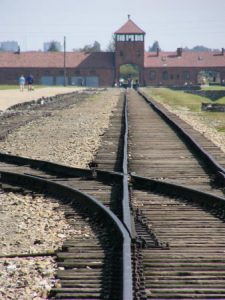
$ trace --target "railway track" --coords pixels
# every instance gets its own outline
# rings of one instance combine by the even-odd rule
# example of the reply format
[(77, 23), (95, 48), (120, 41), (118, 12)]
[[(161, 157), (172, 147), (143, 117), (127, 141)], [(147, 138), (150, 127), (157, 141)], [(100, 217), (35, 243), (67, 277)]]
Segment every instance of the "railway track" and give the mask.
[[(62, 208), (69, 222), (73, 227), (78, 228), (87, 226), (91, 228), (92, 232), (91, 237), (75, 237), (63, 244), (63, 249), (57, 253), (58, 265), (59, 270), (57, 274), (59, 281), (58, 287), (51, 290), (51, 299), (119, 299), (123, 297), (130, 297), (131, 286), (131, 278), (124, 276), (124, 270), (131, 269), (131, 260), (123, 257), (123, 252), (130, 253), (130, 237), (125, 228), (118, 218), (121, 218), (122, 210), (122, 204), (116, 199), (122, 199), (122, 176), (116, 177), (112, 174), (108, 174), (109, 179), (107, 180), (104, 172), (95, 173), (94, 164), (92, 163), (92, 170), (73, 169), (47, 162), (28, 159), (9, 155), (1, 154), (1, 174), (2, 188), (8, 190), (18, 190), (22, 189), (35, 191), (39, 193), (49, 194), (65, 204)], [(123, 148), (121, 146), (121, 129), (115, 131), (112, 137), (107, 134), (107, 151), (113, 154), (111, 158), (111, 168), (117, 170), (121, 170), (121, 156), (120, 152)], [(119, 102), (118, 109), (118, 113), (114, 117), (114, 122), (122, 126), (121, 119), (124, 112), (124, 97), (122, 96)], [(117, 144), (115, 149), (115, 143), (109, 143), (109, 140), (114, 140), (116, 135)], [(120, 147), (119, 152), (117, 147)], [(125, 280), (126, 284), (122, 282)]]
[[(124, 248), (129, 253), (130, 245), (130, 240), (127, 232), (123, 225), (113, 213), (93, 197), (71, 186), (71, 180), (69, 185), (65, 184), (65, 177), (63, 180), (45, 179), (32, 175), (22, 175), (21, 173), (7, 172), (2, 171), (1, 175), (2, 189), (9, 191), (18, 191), (23, 189), (23, 193), (32, 191), (39, 194), (42, 193), (48, 196), (53, 197), (59, 201), (61, 210), (63, 210), (69, 224), (77, 230), (80, 228), (88, 228), (91, 233), (87, 236), (75, 236), (64, 242), (62, 249), (58, 251), (56, 255), (59, 269), (57, 273), (57, 277), (59, 281), (58, 286), (51, 290), (50, 299), (118, 299), (122, 298), (123, 292), (123, 270), (129, 268), (129, 261), (121, 259)], [(99, 198), (103, 197), (101, 191), (104, 191), (104, 197), (110, 197), (111, 191), (103, 188), (102, 184), (99, 193)], [(99, 185), (93, 188), (97, 194)], [(126, 262), (126, 266), (122, 265)]]
[[(122, 93), (116, 110), (111, 120), (109, 130), (104, 134), (102, 144), (94, 159), (90, 164), (90, 170), (71, 168), (47, 162), (0, 154), (1, 184), (8, 188), (14, 186), (35, 190), (39, 193), (49, 193), (64, 202), (66, 215), (74, 226), (80, 226), (79, 221), (87, 222), (93, 232), (91, 239), (65, 241), (62, 252), (58, 253), (58, 266), (65, 269), (58, 272), (60, 287), (52, 290), (52, 298), (57, 299), (208, 299), (225, 299), (225, 275), (224, 258), (225, 244), (223, 236), (224, 230), (224, 184), (225, 172), (221, 166), (225, 159), (219, 150), (201, 136), (201, 148), (195, 143), (199, 135), (175, 117), (176, 124), (172, 124), (172, 115), (153, 101), (149, 103), (140, 95), (133, 91), (128, 91), (127, 96)], [(192, 135), (184, 137), (187, 131)], [(168, 119), (166, 125), (163, 119)], [(214, 160), (214, 155), (219, 160)]]
[[(225, 242), (224, 237), (225, 228), (224, 224), (225, 210), (224, 187), (219, 188), (216, 180), (221, 169), (215, 170), (202, 154), (200, 157), (190, 142), (190, 138), (184, 139), (180, 131), (171, 131), (172, 123), (162, 123), (164, 115), (156, 113), (157, 107), (147, 102), (139, 95), (135, 93), (130, 93), (128, 100), (130, 127), (129, 154), (131, 158), (129, 165), (131, 174), (139, 174), (133, 177), (132, 203), (135, 214), (135, 226), (137, 234), (143, 241), (143, 246), (136, 250), (141, 268), (139, 276), (143, 282), (142, 294), (136, 299), (225, 299), (225, 271), (224, 258)], [(149, 177), (148, 181), (138, 176)], [(204, 147), (210, 144), (205, 141)], [(210, 148), (218, 153), (218, 149)]]

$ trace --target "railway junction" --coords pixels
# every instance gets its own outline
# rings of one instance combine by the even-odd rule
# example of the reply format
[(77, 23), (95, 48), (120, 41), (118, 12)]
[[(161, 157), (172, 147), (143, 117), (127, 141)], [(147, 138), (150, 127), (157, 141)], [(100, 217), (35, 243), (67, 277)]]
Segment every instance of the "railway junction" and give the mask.
[[(225, 201), (224, 196), (225, 174), (225, 155), (222, 150), (182, 120), (146, 94), (141, 88), (138, 92), (132, 89), (116, 89), (86, 90), (75, 92), (15, 106), (1, 116), (0, 135), (1, 214), (3, 219), (8, 210), (15, 209), (14, 219), (19, 216), (20, 207), (32, 208), (21, 231), (26, 233), (21, 241), (10, 241), (12, 248), (8, 247), (7, 241), (0, 259), (2, 279), (7, 273), (13, 276), (22, 269), (18, 283), (11, 283), (0, 289), (0, 294), (3, 299), (73, 299), (121, 299), (125, 300), (154, 299), (225, 299), (225, 269), (224, 260), (225, 246), (224, 235)], [(29, 270), (25, 268), (31, 261), (35, 262), (39, 258), (34, 270), (39, 270), (38, 287), (30, 286), (21, 277)], [(37, 220), (35, 214), (43, 215), (38, 230), (32, 227), (31, 219)], [(18, 232), (19, 228), (11, 221), (8, 232)], [(17, 264), (14, 260), (21, 260), (23, 268)], [(27, 290), (32, 296), (21, 294)], [(25, 235), (29, 235), (30, 245), (26, 240)]]

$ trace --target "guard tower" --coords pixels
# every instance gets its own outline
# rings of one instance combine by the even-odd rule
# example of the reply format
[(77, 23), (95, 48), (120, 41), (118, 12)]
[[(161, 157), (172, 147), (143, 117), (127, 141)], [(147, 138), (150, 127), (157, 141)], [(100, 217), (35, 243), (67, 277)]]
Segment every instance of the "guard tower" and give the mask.
[(130, 64), (138, 66), (139, 72), (139, 83), (143, 85), (143, 80), (144, 58), (144, 40), (145, 32), (141, 29), (130, 19), (130, 15), (128, 15), (128, 21), (119, 29), (115, 33), (115, 59), (116, 77), (115, 79), (117, 83), (119, 79), (120, 66), (126, 64)]

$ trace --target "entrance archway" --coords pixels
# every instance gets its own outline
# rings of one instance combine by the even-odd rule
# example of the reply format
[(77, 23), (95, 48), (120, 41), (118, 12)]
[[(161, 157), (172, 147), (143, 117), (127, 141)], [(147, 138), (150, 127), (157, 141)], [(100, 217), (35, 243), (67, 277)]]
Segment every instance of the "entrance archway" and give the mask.
[(124, 64), (120, 66), (119, 71), (119, 82), (120, 86), (127, 87), (137, 87), (139, 84), (140, 79), (139, 74), (139, 66), (135, 64)]
[(198, 84), (203, 84), (201, 85), (208, 84), (220, 84), (221, 82), (221, 77), (220, 72), (212, 70), (203, 70), (198, 73)]

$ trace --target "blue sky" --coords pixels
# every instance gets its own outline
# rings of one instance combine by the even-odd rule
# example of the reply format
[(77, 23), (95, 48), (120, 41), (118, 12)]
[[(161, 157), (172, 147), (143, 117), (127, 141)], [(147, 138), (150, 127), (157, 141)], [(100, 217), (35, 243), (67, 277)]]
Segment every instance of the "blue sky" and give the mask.
[(127, 20), (127, 15), (130, 14), (133, 21), (146, 32), (145, 45), (146, 50), (157, 39), (162, 50), (174, 50), (178, 47), (192, 47), (196, 45), (203, 45), (212, 48), (220, 48), (225, 47), (225, 0), (122, 0), (115, 0), (111, 1), (103, 0), (29, 0), (0, 0), (0, 41), (15, 40), (19, 42), (22, 51), (35, 50), (43, 49), (43, 42), (47, 41), (56, 40), (63, 43), (63, 37), (66, 36), (68, 52), (74, 48), (79, 48), (87, 44), (91, 44), (96, 40), (100, 43), (103, 50), (107, 47), (111, 39), (113, 32), (122, 26)]

